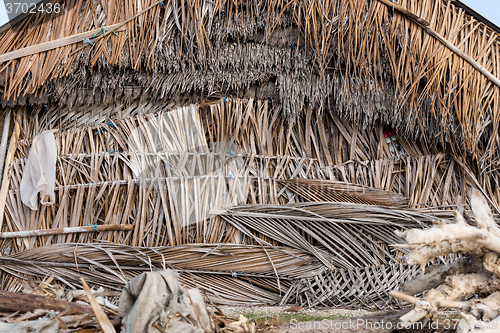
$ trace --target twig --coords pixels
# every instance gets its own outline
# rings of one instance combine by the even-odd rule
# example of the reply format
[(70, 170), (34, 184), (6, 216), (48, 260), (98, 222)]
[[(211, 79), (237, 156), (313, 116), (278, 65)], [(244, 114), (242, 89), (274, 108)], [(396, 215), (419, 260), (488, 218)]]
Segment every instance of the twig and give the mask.
[(84, 277), (79, 277), (90, 304), (99, 323), (104, 333), (116, 333), (114, 327), (92, 293), (89, 287), (83, 278)]

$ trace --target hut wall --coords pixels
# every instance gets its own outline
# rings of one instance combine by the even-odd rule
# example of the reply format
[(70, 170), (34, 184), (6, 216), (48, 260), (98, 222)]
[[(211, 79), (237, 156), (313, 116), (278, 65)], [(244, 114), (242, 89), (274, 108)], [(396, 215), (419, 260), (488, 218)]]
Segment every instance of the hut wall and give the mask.
[[(344, 201), (334, 190), (324, 188), (319, 184), (286, 184), (287, 179), (301, 179), (338, 181), (390, 191), (407, 198), (410, 205), (417, 208), (448, 206), (456, 204), (458, 193), (465, 199), (468, 182), (461, 167), (451, 156), (437, 152), (418, 141), (410, 141), (394, 136), (394, 141), (387, 140), (383, 124), (364, 130), (326, 111), (305, 110), (302, 116), (292, 121), (278, 116), (278, 110), (268, 101), (232, 98), (231, 102), (223, 99), (199, 106), (194, 105), (172, 109), (170, 103), (119, 105), (87, 119), (88, 125), (75, 127), (73, 120), (88, 114), (84, 109), (76, 109), (71, 113), (61, 112), (26, 114), (23, 120), (24, 136), (19, 142), (10, 171), (10, 184), (3, 232), (107, 224), (133, 224), (135, 230), (80, 234), (74, 234), (3, 241), (0, 249), (16, 252), (47, 244), (104, 240), (137, 246), (175, 245), (192, 243), (255, 242), (245, 238), (232, 226), (217, 217), (210, 218), (210, 211), (243, 204), (283, 204), (322, 201)], [(43, 129), (57, 128), (56, 138), (58, 150), (56, 177), (56, 203), (51, 206), (40, 206), (36, 212), (21, 203), (18, 189), (36, 125)], [(498, 193), (491, 191), (493, 200), (498, 200)], [(99, 105), (92, 110), (103, 110)]]

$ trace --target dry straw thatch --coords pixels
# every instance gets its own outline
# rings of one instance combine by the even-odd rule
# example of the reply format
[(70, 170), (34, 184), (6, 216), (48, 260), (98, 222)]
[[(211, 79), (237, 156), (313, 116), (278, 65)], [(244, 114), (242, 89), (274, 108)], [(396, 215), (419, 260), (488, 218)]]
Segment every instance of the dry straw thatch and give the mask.
[[(2, 287), (8, 290), (18, 290), (22, 286), (20, 274), (44, 278), (47, 274), (73, 288), (80, 288), (80, 277), (94, 284), (113, 290), (118, 290), (129, 279), (145, 271), (167, 267), (178, 269), (182, 272), (180, 276), (181, 282), (189, 287), (199, 287), (209, 301), (220, 304), (252, 304), (290, 302), (298, 302), (304, 305), (314, 306), (319, 304), (340, 307), (362, 305), (366, 308), (392, 308), (398, 304), (387, 299), (387, 293), (390, 288), (401, 284), (416, 275), (416, 270), (401, 264), (385, 266), (381, 265), (347, 270), (328, 271), (304, 251), (285, 247), (277, 249), (272, 247), (229, 244), (195, 244), (169, 248), (133, 248), (116, 244), (60, 244), (26, 251), (4, 259), (0, 258), (2, 269), (10, 274), (2, 282)], [(319, 283), (318, 279), (330, 280), (331, 284)]]
[[(497, 161), (499, 87), (489, 78), (499, 76), (498, 35), (482, 23), (467, 15), (451, 1), (400, 0), (394, 11), (384, 0), (321, 0), (280, 2), (266, 1), (169, 1), (164, 4), (148, 0), (119, 2), (70, 0), (63, 4), (69, 8), (56, 15), (37, 13), (0, 35), (0, 54), (6, 54), (0, 70), (4, 103), (14, 104), (56, 102), (61, 105), (78, 105), (134, 98), (141, 94), (163, 98), (186, 93), (207, 95), (227, 90), (274, 99), (285, 113), (297, 114), (310, 107), (324, 106), (367, 128), (379, 120), (392, 125), (402, 133), (423, 138), (432, 146), (449, 149), (458, 155), (470, 153), (485, 166)], [(81, 43), (81, 39), (73, 38), (70, 43), (62, 38), (90, 31), (90, 37), (97, 33), (92, 47)], [(64, 45), (43, 51), (41, 43), (62, 40)], [(489, 77), (465, 60), (465, 55), (493, 75)], [(432, 32), (438, 34), (460, 51), (461, 56), (445, 45)], [(13, 60), (9, 53), (20, 49), (25, 50)], [(101, 27), (111, 28), (104, 37)]]

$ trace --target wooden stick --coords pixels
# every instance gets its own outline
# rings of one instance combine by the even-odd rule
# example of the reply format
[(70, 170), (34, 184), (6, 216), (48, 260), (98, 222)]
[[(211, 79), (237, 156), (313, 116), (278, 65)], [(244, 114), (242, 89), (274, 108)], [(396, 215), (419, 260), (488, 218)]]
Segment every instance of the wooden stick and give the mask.
[(4, 164), (7, 145), (10, 125), (11, 113), (11, 108), (8, 108), (4, 119), (4, 123), (1, 141), (0, 148), (0, 175), (3, 169), (3, 164)]
[(95, 225), (75, 227), (49, 229), (33, 230), (0, 233), (0, 239), (13, 238), (18, 238), (38, 236), (55, 235), (63, 234), (80, 233), (84, 233), (96, 231), (123, 231), (132, 230), (135, 226), (128, 224), (115, 224), (113, 225)]
[[(91, 38), (103, 28), (99, 28), (78, 34), (70, 36), (39, 44), (34, 45), (20, 49), (16, 50), (0, 55), (0, 63), (11, 60), (46, 51), (65, 46), (76, 43), (82, 43), (83, 40)], [(115, 32), (125, 30), (120, 28), (120, 24), (115, 24), (105, 27), (107, 34), (111, 31)]]
[(407, 17), (412, 21), (418, 25), (429, 34), (435, 38), (447, 47), (457, 55), (463, 59), (487, 77), (491, 81), (500, 88), (500, 79), (499, 79), (478, 63), (471, 57), (459, 49), (430, 27), (429, 23), (416, 15), (407, 10), (399, 5), (392, 2), (388, 0), (377, 0), (380, 2), (390, 7), (399, 12)]
[(21, 116), (19, 112), (18, 112), (13, 135), (12, 136), (4, 167), (2, 180), (0, 192), (0, 230), (2, 230), (4, 215), (5, 207), (9, 185), (10, 180), (9, 173), (9, 167), (14, 157), (20, 133), (20, 128)]
[(390, 291), (389, 294), (390, 295), (395, 298), (397, 298), (404, 301), (412, 304), (416, 304), (418, 302), (422, 300), (416, 297), (397, 291)]
[(378, 0), (381, 2), (386, 5), (403, 14), (412, 20), (420, 25), (426, 26), (430, 26), (430, 23), (418, 16), (409, 11), (403, 7), (389, 0)]
[(85, 281), (82, 277), (79, 277), (90, 304), (99, 323), (104, 333), (116, 333), (114, 327), (92, 293), (89, 287)]
[(0, 311), (5, 312), (13, 312), (17, 311), (24, 312), (32, 311), (36, 309), (42, 309), (58, 311), (64, 311), (69, 309), (73, 313), (93, 315), (92, 308), (86, 305), (62, 300), (55, 298), (25, 293), (17, 292), (0, 291)]

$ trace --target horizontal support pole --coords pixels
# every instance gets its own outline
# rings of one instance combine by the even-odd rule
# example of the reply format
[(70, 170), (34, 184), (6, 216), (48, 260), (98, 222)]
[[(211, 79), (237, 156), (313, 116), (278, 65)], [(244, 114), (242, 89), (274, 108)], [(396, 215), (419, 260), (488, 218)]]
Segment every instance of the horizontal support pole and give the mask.
[(114, 224), (112, 225), (95, 225), (76, 227), (61, 228), (49, 229), (33, 230), (12, 232), (8, 232), (0, 233), (0, 239), (15, 238), (20, 238), (42, 236), (63, 234), (80, 233), (84, 233), (96, 231), (124, 231), (133, 230), (135, 226), (128, 224)]
[[(16, 50), (0, 55), (0, 63), (31, 55), (42, 52), (45, 52), (57, 48), (62, 47), (76, 43), (82, 43), (83, 40), (91, 38), (102, 30), (101, 28), (89, 31), (66, 37), (43, 43), (30, 46)], [(103, 28), (107, 30), (112, 30), (117, 32), (125, 30), (124, 28), (118, 29), (120, 24), (115, 24)]]

